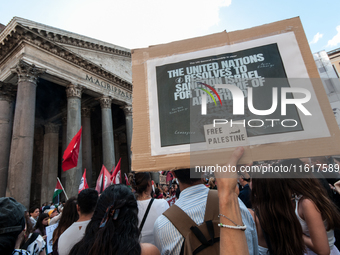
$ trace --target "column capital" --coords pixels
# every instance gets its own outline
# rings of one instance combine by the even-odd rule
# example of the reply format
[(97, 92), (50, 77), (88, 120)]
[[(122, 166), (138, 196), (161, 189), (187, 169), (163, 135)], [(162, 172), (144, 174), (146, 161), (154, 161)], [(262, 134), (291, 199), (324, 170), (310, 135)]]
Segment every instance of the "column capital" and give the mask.
[(132, 110), (133, 112), (132, 105), (125, 105), (120, 107), (122, 109), (123, 109), (124, 112), (126, 116), (131, 115), (132, 115)]
[(92, 108), (86, 107), (82, 107), (81, 110), (81, 116), (84, 117), (90, 118), (89, 117), (91, 116)]
[(5, 101), (12, 102), (14, 100), (15, 96), (15, 92), (16, 88), (13, 85), (5, 83), (0, 81), (0, 101)]
[(101, 107), (102, 108), (111, 108), (112, 100), (112, 98), (107, 96), (103, 96), (100, 98), (99, 99)]
[(54, 123), (49, 123), (43, 126), (45, 126), (45, 134), (52, 133), (59, 133), (59, 125), (53, 124)]
[(79, 85), (77, 85), (71, 84), (67, 86), (66, 91), (67, 98), (72, 97), (76, 97), (81, 98), (82, 90), (83, 88)]
[(18, 74), (18, 82), (23, 82), (27, 81), (36, 84), (37, 78), (38, 78), (40, 74), (42, 74), (46, 72), (46, 69), (37, 67), (33, 64), (29, 64), (22, 60), (20, 60), (18, 64), (13, 68), (11, 70), (16, 73)]

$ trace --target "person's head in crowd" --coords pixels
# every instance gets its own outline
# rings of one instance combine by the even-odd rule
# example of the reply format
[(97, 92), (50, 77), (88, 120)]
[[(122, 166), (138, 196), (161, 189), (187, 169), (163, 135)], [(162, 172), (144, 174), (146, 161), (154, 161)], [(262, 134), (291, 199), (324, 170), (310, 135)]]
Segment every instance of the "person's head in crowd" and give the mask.
[(170, 190), (169, 189), (167, 185), (163, 185), (162, 188), (164, 193), (166, 193)]
[(250, 181), (250, 177), (248, 173), (241, 173), (239, 176), (238, 180), (241, 186), (243, 187), (247, 185), (247, 183), (248, 185)]
[(48, 213), (49, 211), (50, 210), (51, 210), (49, 205), (46, 205), (44, 208), (43, 213)]
[(177, 178), (179, 185), (181, 191), (188, 187), (193, 186), (198, 184), (202, 184), (202, 178), (191, 178), (190, 175), (190, 170), (189, 168), (187, 169), (181, 169), (172, 171), (174, 178)]
[(83, 239), (72, 248), (70, 255), (86, 255), (109, 254), (123, 254), (136, 255), (141, 253), (141, 247), (139, 243), (138, 216), (137, 202), (134, 195), (126, 185), (118, 184), (116, 185), (112, 185), (105, 189), (99, 198), (94, 214), (86, 229)]
[(267, 233), (272, 250), (272, 254), (303, 254), (304, 249), (303, 234), (301, 226), (296, 216), (292, 202), (292, 195), (285, 180), (277, 173), (270, 173), (264, 178), (258, 173), (252, 175), (252, 186), (251, 199), (252, 207), (254, 208), (255, 222), (257, 222), (261, 225), (257, 227), (258, 231)]
[(79, 216), (87, 216), (93, 214), (94, 211), (97, 203), (98, 197), (98, 193), (96, 190), (92, 189), (85, 189), (78, 194), (77, 203), (77, 209)]
[(64, 231), (75, 222), (78, 220), (79, 216), (77, 210), (77, 198), (75, 197), (71, 197), (66, 203), (61, 216), (58, 226), (53, 233), (53, 243), (57, 240)]
[(36, 207), (32, 207), (29, 209), (29, 213), (30, 217), (34, 218), (36, 221), (39, 216), (40, 212), (39, 207), (35, 206)]
[(48, 227), (48, 223), (50, 218), (48, 214), (46, 213), (42, 213), (39, 217), (35, 226), (35, 229), (38, 229), (43, 237), (43, 234), (44, 236), (46, 232), (45, 229), (47, 225)]
[(210, 177), (209, 180), (208, 185), (209, 183), (209, 186), (211, 189), (215, 187), (216, 186), (215, 182), (215, 178), (214, 177)]
[(136, 172), (138, 173), (133, 172), (129, 174), (129, 182), (134, 190), (136, 191), (137, 199), (149, 197), (152, 191), (152, 189), (151, 174), (148, 172)]
[[(302, 195), (306, 199), (308, 199), (312, 201), (321, 213), (323, 219), (327, 221), (327, 231), (331, 229), (338, 228), (340, 227), (340, 214), (335, 205), (329, 198), (325, 189), (318, 180), (319, 179), (313, 178), (312, 172), (306, 172), (302, 173), (292, 173), (292, 178), (286, 179), (287, 184), (292, 194), (297, 196)], [(298, 169), (305, 164), (298, 159), (289, 159), (281, 162), (281, 165), (285, 166), (296, 165), (296, 169)]]
[(156, 188), (155, 191), (155, 197), (158, 198), (159, 198), (159, 197), (161, 193), (160, 189), (158, 188)]
[(1, 255), (11, 255), (14, 249), (18, 236), (24, 234), (22, 233), (25, 228), (25, 220), (24, 215), (26, 208), (22, 204), (18, 203), (15, 199), (7, 197), (2, 197), (0, 200), (0, 247)]
[(176, 195), (176, 191), (174, 186), (172, 185), (170, 189), (170, 195), (172, 196)]
[(57, 208), (53, 208), (55, 209), (50, 209), (48, 212), (48, 214), (50, 218), (51, 219), (58, 215), (59, 214), (57, 210)]

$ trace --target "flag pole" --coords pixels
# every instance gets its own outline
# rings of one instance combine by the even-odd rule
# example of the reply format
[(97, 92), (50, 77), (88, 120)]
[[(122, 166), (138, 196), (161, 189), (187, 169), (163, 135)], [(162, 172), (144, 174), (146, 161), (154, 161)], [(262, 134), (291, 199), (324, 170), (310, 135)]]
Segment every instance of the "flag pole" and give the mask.
[(68, 200), (68, 197), (61, 182), (59, 178), (57, 176), (57, 179), (59, 182), (61, 186), (67, 200)]
[(101, 184), (100, 195), (104, 190), (104, 170), (102, 176)]

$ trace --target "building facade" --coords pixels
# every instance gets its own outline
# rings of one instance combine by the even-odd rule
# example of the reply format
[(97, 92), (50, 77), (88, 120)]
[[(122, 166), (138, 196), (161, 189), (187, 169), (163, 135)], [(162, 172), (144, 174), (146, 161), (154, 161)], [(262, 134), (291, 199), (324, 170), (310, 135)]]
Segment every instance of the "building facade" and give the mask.
[(340, 128), (340, 81), (333, 64), (330, 60), (327, 51), (321, 51), (313, 54), (313, 55), (319, 74), (327, 95), (339, 128)]
[[(110, 171), (121, 157), (123, 174), (129, 172), (131, 156), (132, 114), (131, 51), (128, 49), (80, 35), (20, 18), (14, 17), (6, 27), (0, 27), (0, 174), (0, 196), (11, 196), (26, 206), (37, 205), (52, 199), (57, 176), (59, 176), (69, 198), (78, 194), (78, 188), (84, 169), (86, 169), (88, 182), (93, 188), (102, 164)], [(65, 172), (61, 170), (63, 151), (82, 126), (82, 139), (77, 167)]]
[(337, 76), (337, 78), (340, 78), (340, 48), (337, 48), (337, 49), (327, 52), (329, 59), (335, 72)]

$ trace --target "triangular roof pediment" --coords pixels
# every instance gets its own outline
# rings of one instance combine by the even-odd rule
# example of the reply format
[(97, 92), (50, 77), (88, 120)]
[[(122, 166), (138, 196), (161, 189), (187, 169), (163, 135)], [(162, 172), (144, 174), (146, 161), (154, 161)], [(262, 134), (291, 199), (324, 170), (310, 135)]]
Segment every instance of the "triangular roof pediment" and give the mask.
[[(70, 61), (79, 66), (97, 74), (98, 75), (110, 80), (114, 83), (132, 91), (131, 70), (131, 53), (129, 49), (81, 35), (52, 27), (21, 18), (14, 17), (0, 34), (0, 62), (11, 50), (21, 40), (25, 40), (52, 53), (64, 58), (65, 60)], [(114, 65), (106, 64), (101, 65), (99, 60), (89, 56), (95, 51), (98, 56), (110, 54), (110, 58), (122, 63), (120, 72), (112, 69)]]

